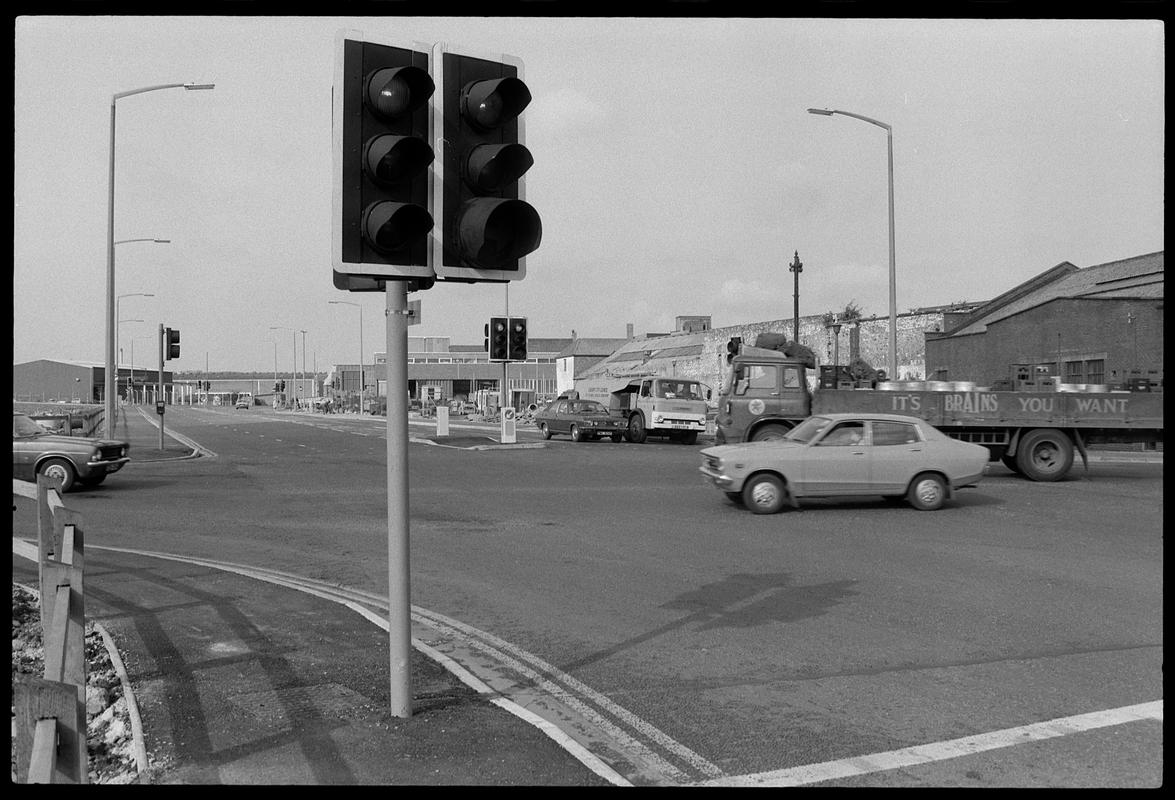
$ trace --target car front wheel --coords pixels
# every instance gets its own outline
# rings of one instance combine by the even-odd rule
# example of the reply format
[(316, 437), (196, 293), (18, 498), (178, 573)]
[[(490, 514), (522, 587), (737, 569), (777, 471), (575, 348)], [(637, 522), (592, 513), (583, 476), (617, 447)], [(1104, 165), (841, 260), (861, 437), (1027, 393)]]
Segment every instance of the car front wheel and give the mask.
[(751, 477), (744, 486), (742, 492), (743, 503), (751, 511), (756, 514), (773, 514), (779, 512), (783, 507), (787, 499), (787, 493), (782, 480), (773, 474), (762, 474)]
[(570, 429), (570, 436), (571, 440), (575, 442), (579, 442), (583, 440), (583, 436), (578, 426), (572, 425)]
[(947, 490), (945, 482), (937, 475), (925, 473), (915, 477), (911, 484), (908, 492), (907, 499), (914, 508), (921, 510), (937, 510), (944, 504), (947, 496)]
[(76, 474), (72, 465), (67, 460), (54, 458), (45, 461), (39, 469), (39, 473), (51, 478), (58, 479), (61, 483), (61, 491), (65, 492), (70, 490), (75, 482), (76, 478)]

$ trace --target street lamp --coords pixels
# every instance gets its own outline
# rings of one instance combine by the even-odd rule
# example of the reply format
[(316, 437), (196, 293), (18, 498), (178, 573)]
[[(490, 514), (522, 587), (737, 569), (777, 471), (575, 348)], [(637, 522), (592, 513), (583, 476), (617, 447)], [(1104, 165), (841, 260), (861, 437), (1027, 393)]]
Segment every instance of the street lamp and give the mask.
[(888, 153), (889, 205), (889, 313), (890, 319), (888, 373), (888, 380), (897, 380), (896, 307), (896, 269), (894, 235), (894, 186), (892, 128), (889, 124), (861, 115), (847, 111), (809, 108), (808, 113), (826, 116), (838, 114), (858, 119), (884, 129), (887, 134)]
[[(137, 296), (146, 297), (154, 297), (155, 295), (151, 293), (130, 293), (119, 295), (116, 299), (116, 319), (120, 325), (122, 321), (130, 321), (128, 320), (122, 320), (120, 310), (121, 299), (125, 297), (133, 297)], [(120, 327), (118, 327), (116, 333), (116, 345), (120, 359), (122, 353), (120, 341)], [(124, 241), (149, 241), (159, 243), (170, 243), (170, 240), (160, 239), (137, 239)], [(114, 244), (121, 244), (121, 241)], [(141, 322), (144, 320), (135, 320)]]
[(302, 335), (302, 353), (303, 357), (302, 366), (301, 390), (304, 398), (307, 397), (305, 382), (306, 364), (306, 330), (300, 329), (299, 331)]
[(294, 364), (291, 376), (291, 385), (295, 410), (297, 407), (297, 390), (296, 386), (297, 362), (296, 356), (297, 354), (297, 330), (289, 327), (281, 326), (270, 326), (268, 330), (285, 330), (293, 332), (293, 348)]
[(162, 89), (181, 88), (188, 90), (209, 90), (214, 88), (214, 84), (178, 83), (151, 86), (114, 94), (111, 99), (110, 114), (108, 224), (106, 321), (106, 352), (104, 400), (105, 410), (103, 429), (107, 436), (113, 436), (115, 379), (116, 323), (114, 214), (116, 103), (121, 98)]
[(361, 305), (357, 303), (348, 301), (328, 301), (329, 304), (345, 304), (357, 307), (359, 310), (359, 319), (360, 323), (359, 330), (360, 355), (359, 364), (360, 383), (359, 394), (359, 413), (363, 414), (363, 394), (365, 387), (363, 357), (364, 359), (363, 338), (363, 310)]

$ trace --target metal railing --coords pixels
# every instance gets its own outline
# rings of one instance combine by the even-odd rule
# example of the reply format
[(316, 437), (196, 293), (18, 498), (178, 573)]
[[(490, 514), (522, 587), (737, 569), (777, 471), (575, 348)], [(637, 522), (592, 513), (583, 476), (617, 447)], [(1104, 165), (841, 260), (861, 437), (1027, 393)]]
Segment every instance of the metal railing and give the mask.
[(38, 545), (13, 537), (13, 555), (38, 563), (44, 668), (43, 678), (23, 676), (14, 679), (13, 696), (14, 720), (13, 730), (17, 756), (17, 783), (88, 783), (88, 757), (86, 745), (86, 674), (83, 578), (83, 527), (81, 515), (65, 507), (59, 481), (39, 475), (35, 486), (13, 479), (13, 493), (36, 500)]

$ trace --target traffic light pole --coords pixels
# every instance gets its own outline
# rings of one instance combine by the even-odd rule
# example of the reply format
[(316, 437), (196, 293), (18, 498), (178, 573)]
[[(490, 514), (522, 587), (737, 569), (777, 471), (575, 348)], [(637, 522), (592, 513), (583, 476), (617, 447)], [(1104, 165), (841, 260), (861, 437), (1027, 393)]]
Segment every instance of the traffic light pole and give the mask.
[(412, 712), (409, 545), (408, 468), (407, 335), (408, 324), (407, 282), (388, 280), (386, 285), (387, 402), (386, 406), (387, 450), (388, 544), (388, 612), (390, 655), (390, 710), (395, 717), (410, 717)]
[[(157, 396), (156, 400), (157, 408), (162, 412), (164, 400), (164, 372), (165, 350), (167, 343), (165, 342), (164, 327), (161, 323), (159, 329), (159, 361), (158, 384)], [(164, 451), (164, 417), (163, 413), (159, 413), (159, 447), (160, 451)]]

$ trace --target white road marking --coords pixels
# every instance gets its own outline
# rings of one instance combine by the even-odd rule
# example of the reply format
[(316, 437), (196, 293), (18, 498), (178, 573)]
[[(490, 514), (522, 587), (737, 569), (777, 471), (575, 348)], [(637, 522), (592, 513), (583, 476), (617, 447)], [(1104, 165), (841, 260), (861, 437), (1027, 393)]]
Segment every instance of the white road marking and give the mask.
[(1163, 721), (1163, 700), (1071, 716), (977, 735), (885, 752), (767, 772), (718, 778), (700, 783), (705, 786), (770, 787), (796, 786), (930, 763), (1046, 739), (1064, 736), (1095, 729), (1145, 720)]

